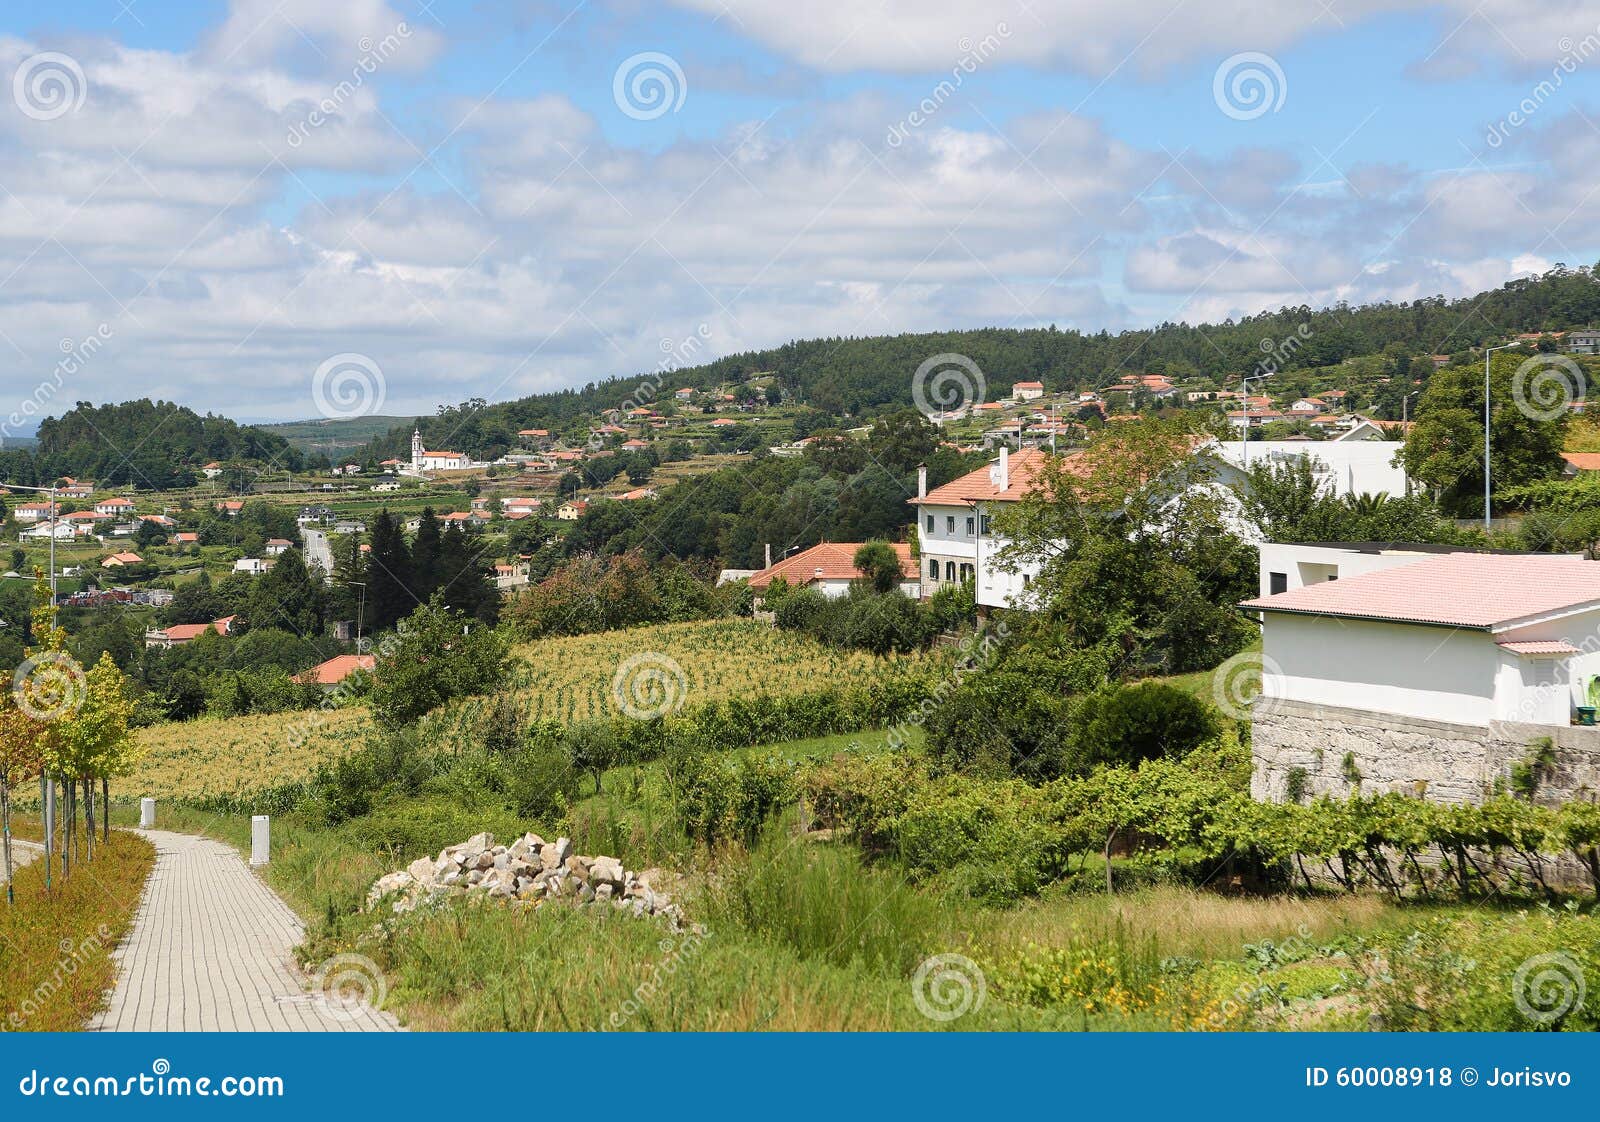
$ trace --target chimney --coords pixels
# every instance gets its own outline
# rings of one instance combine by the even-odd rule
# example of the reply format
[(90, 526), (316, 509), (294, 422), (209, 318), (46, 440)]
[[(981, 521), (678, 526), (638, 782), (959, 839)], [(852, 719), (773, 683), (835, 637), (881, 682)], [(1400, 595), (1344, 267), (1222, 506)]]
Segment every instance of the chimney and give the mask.
[(918, 485), (917, 496), (919, 499), (926, 498), (927, 494), (927, 469), (925, 464), (918, 465)]
[(770, 569), (772, 565), (771, 542), (765, 544), (764, 549), (764, 558), (765, 562), (764, 567)]
[(1002, 442), (1000, 446), (998, 460), (991, 466), (990, 473), (991, 482), (998, 491), (1005, 491), (1009, 485), (1009, 445)]

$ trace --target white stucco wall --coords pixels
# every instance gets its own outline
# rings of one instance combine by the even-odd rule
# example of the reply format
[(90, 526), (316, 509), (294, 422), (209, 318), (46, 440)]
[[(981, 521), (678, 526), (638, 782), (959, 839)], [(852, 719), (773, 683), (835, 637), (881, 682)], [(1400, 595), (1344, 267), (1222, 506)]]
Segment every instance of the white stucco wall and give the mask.
[(1319, 461), (1318, 473), (1334, 496), (1366, 493), (1402, 497), (1407, 492), (1404, 470), (1391, 462), (1402, 447), (1397, 441), (1224, 441), (1215, 445), (1219, 461), (1219, 480), (1233, 486), (1244, 481), (1244, 466), (1266, 459), (1282, 462), (1309, 455)]
[(1259, 587), (1261, 596), (1271, 595), (1270, 575), (1275, 572), (1284, 574), (1286, 581), (1285, 591), (1325, 581), (1332, 575), (1345, 580), (1366, 573), (1394, 568), (1428, 559), (1437, 554), (1399, 551), (1385, 551), (1381, 553), (1366, 553), (1339, 547), (1262, 542), (1259, 546)]
[[(1576, 705), (1585, 704), (1589, 680), (1600, 675), (1600, 611), (1592, 611), (1493, 633), (1481, 630), (1264, 612), (1262, 693), (1268, 697), (1471, 725), (1497, 720), (1566, 726)], [(1499, 645), (1505, 641), (1562, 640), (1580, 649), (1578, 654), (1551, 657), (1520, 655)]]
[(1486, 723), (1495, 715), (1494, 698), (1501, 653), (1487, 632), (1267, 612), (1263, 632), (1263, 696), (1477, 725)]

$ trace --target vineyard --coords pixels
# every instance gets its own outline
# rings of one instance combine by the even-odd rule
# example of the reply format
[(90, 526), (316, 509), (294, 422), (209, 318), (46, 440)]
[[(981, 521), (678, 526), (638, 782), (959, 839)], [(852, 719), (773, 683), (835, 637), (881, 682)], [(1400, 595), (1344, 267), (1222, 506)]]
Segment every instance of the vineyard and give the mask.
[[(594, 635), (542, 640), (517, 647), (510, 685), (530, 718), (568, 722), (596, 716), (639, 715), (638, 707), (671, 711), (740, 694), (793, 694), (868, 682), (881, 673), (886, 661), (864, 653), (837, 651), (749, 620), (719, 620), (659, 625)], [(115, 782), (117, 796), (204, 799), (241, 797), (310, 777), (317, 766), (357, 748), (372, 726), (366, 709), (308, 711), (164, 724), (137, 732), (141, 755), (132, 774)], [(478, 708), (466, 704), (453, 712), (468, 722)], [(454, 733), (448, 722), (432, 726), (441, 736)]]

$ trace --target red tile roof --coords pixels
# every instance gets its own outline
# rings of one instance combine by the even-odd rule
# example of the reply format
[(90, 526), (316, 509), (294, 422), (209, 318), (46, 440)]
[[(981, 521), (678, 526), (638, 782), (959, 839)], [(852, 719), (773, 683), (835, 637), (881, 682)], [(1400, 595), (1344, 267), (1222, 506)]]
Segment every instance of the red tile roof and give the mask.
[(375, 666), (375, 656), (368, 654), (343, 654), (334, 657), (298, 675), (297, 680), (305, 684), (336, 685), (356, 671), (371, 671)]
[(1008, 455), (1008, 485), (1002, 492), (990, 476), (996, 465), (980, 468), (930, 491), (926, 497), (911, 499), (911, 503), (937, 505), (968, 505), (981, 501), (1018, 501), (1026, 493), (1045, 460), (1046, 453), (1042, 450), (1030, 449)]
[[(803, 586), (818, 580), (851, 580), (862, 576), (853, 564), (853, 557), (863, 543), (821, 543), (781, 561), (751, 577), (749, 583), (753, 590), (764, 591), (775, 577), (782, 576), (790, 586)], [(900, 558), (903, 577), (907, 580), (916, 580), (918, 576), (917, 562), (912, 558), (909, 543), (889, 543)]]
[(1600, 453), (1576, 453), (1562, 452), (1561, 455), (1564, 460), (1575, 469), (1579, 471), (1600, 471)]
[(1242, 606), (1274, 611), (1496, 630), (1526, 619), (1569, 612), (1590, 605), (1600, 605), (1600, 563), (1567, 556), (1458, 553), (1435, 556), (1391, 569), (1309, 586), (1243, 602)]
[(1504, 641), (1497, 643), (1502, 648), (1522, 655), (1559, 655), (1580, 653), (1579, 649), (1564, 640), (1527, 640), (1525, 641)]

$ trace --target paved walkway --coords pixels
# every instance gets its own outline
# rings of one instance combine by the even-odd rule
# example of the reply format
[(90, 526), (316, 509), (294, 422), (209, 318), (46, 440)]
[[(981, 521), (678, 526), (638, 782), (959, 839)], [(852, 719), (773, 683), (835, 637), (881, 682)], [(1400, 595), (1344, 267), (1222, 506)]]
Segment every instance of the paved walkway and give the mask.
[(361, 1001), (341, 1001), (338, 991), (381, 990), (381, 979), (364, 959), (336, 963), (329, 973), (328, 995), (296, 967), (291, 950), (303, 940), (304, 928), (298, 917), (249, 869), (234, 848), (209, 839), (153, 830), (138, 832), (156, 846), (159, 857), (147, 883), (130, 934), (114, 954), (119, 974), (107, 1008), (92, 1021), (91, 1029), (113, 1031), (399, 1031), (395, 1018)]

